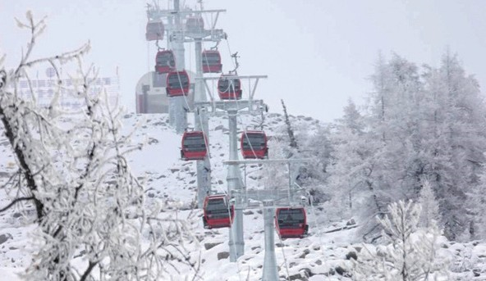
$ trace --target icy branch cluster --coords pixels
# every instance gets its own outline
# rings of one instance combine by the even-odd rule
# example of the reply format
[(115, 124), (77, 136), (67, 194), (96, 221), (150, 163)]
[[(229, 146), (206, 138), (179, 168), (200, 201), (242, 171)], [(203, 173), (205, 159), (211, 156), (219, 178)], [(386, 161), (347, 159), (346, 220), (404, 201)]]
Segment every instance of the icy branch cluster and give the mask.
[[(25, 22), (17, 20), (19, 27), (30, 31), (31, 38), (17, 68), (8, 72), (0, 59), (0, 119), (19, 168), (4, 187), (11, 198), (11, 203), (0, 207), (0, 212), (5, 212), (14, 207), (23, 211), (26, 216), (33, 213), (30, 222), (38, 225), (33, 234), (33, 254), (32, 263), (25, 272), (26, 280), (159, 280), (165, 274), (175, 274), (179, 270), (170, 264), (176, 262), (185, 264), (188, 270), (194, 270), (196, 261), (188, 256), (183, 243), (194, 240), (188, 222), (177, 219), (160, 218), (160, 213), (164, 206), (156, 203), (149, 206), (146, 202), (144, 188), (131, 173), (126, 157), (133, 149), (141, 149), (141, 145), (131, 145), (129, 135), (122, 135), (120, 118), (124, 111), (109, 104), (106, 93), (102, 92), (93, 95), (89, 91), (96, 74), (92, 65), (85, 71), (81, 59), (90, 49), (89, 43), (74, 51), (46, 58), (36, 59), (30, 58), (37, 39), (45, 29), (44, 19), (36, 23), (29, 11)], [(34, 95), (25, 97), (18, 94), (18, 85), (20, 77), (29, 80), (29, 69), (46, 63), (54, 69), (57, 80), (57, 89), (48, 107), (39, 106)], [(65, 92), (59, 69), (62, 64), (77, 64), (78, 68), (75, 81), (79, 81), (70, 92), (83, 102), (82, 110), (70, 110), (62, 107), (59, 102)]]

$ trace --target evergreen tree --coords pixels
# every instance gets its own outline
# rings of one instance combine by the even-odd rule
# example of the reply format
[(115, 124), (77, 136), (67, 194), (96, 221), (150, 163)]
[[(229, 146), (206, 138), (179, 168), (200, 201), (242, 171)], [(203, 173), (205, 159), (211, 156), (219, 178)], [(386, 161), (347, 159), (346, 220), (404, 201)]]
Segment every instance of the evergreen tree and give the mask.
[(330, 131), (328, 126), (319, 126), (316, 131), (311, 134), (308, 132), (308, 128), (302, 128), (302, 130), (298, 130), (299, 143), (301, 143), (303, 149), (299, 153), (299, 158), (309, 159), (309, 161), (301, 164), (297, 174), (296, 183), (300, 186), (306, 188), (312, 197), (315, 203), (322, 203), (328, 200), (332, 192), (329, 188), (328, 182), (329, 172), (331, 165), (331, 155), (333, 150), (333, 146), (330, 139)]
[(435, 194), (433, 190), (429, 181), (424, 179), (422, 188), (418, 202), (422, 206), (421, 218), (420, 216), (419, 226), (427, 228), (432, 227), (437, 227), (441, 221), (440, 219), (439, 206), (436, 200)]
[(486, 189), (486, 171), (483, 167), (483, 170), (479, 176), (479, 183), (472, 188), (468, 193), (468, 208), (467, 210), (471, 217), (470, 222), (469, 229), (470, 239), (479, 240), (486, 239), (486, 208), (484, 207), (486, 203), (486, 193), (484, 192)]
[(377, 218), (380, 224), (384, 228), (382, 234), (385, 245), (376, 247), (369, 245), (364, 245), (356, 261), (354, 269), (353, 279), (362, 281), (365, 280), (373, 281), (382, 280), (390, 281), (447, 280), (448, 272), (448, 261), (439, 254), (438, 239), (440, 233), (435, 226), (422, 229), (418, 228), (420, 216), (420, 205), (409, 202), (400, 201), (397, 203), (393, 203), (388, 206), (389, 215), (383, 218)]
[(334, 213), (339, 215), (350, 216), (353, 212), (364, 209), (363, 205), (353, 202), (361, 195), (367, 196), (369, 194), (367, 184), (369, 172), (372, 168), (368, 159), (372, 154), (370, 148), (366, 143), (367, 134), (365, 134), (364, 120), (353, 101), (348, 99), (348, 104), (344, 109), (344, 116), (337, 120), (332, 131), (331, 138), (332, 149), (330, 157), (332, 163), (329, 167), (329, 181), (326, 191), (330, 195)]
[(364, 118), (366, 127), (365, 136), (360, 138), (361, 146), (366, 148), (369, 153), (362, 164), (366, 169), (366, 178), (364, 182), (369, 194), (367, 207), (361, 211), (362, 219), (370, 223), (362, 224), (361, 233), (371, 238), (376, 237), (379, 228), (371, 218), (376, 214), (383, 215), (386, 210), (385, 206), (391, 202), (407, 197), (413, 198), (418, 195), (417, 189), (419, 178), (416, 174), (418, 141), (418, 128), (420, 112), (420, 95), (422, 84), (419, 78), (417, 67), (413, 64), (395, 54), (389, 62), (385, 62), (381, 56), (378, 62), (375, 73), (371, 78), (375, 89), (369, 96), (368, 115)]
[(427, 122), (422, 137), (423, 146), (422, 153), (424, 161), (427, 165), (426, 172), (440, 202), (440, 211), (443, 219), (445, 235), (452, 240), (456, 240), (465, 230), (469, 229), (466, 208), (467, 193), (478, 183), (478, 178), (484, 158), (483, 153), (486, 149), (485, 126), (485, 109), (483, 100), (480, 95), (479, 86), (474, 77), (466, 75), (457, 58), (448, 52), (443, 56), (441, 68), (429, 71), (425, 77), (427, 97), (430, 109), (426, 118)]
[(455, 57), (447, 53), (444, 57), (441, 67), (437, 69), (425, 66), (421, 76), (416, 65), (396, 55), (387, 62), (380, 56), (372, 80), (375, 89), (369, 94), (367, 110), (362, 118), (362, 129), (358, 130), (351, 120), (352, 105), (348, 107), (345, 119), (348, 129), (344, 130), (343, 121), (338, 121), (333, 132), (332, 142), (335, 147), (332, 157), (333, 163), (330, 179), (330, 185), (345, 190), (346, 185), (368, 194), (361, 210), (362, 234), (368, 235), (376, 232), (376, 226), (369, 218), (377, 214), (384, 214), (387, 203), (402, 199), (417, 199), (421, 188), (421, 178), (427, 178), (440, 203), (439, 208), (446, 236), (454, 241), (467, 229), (470, 219), (461, 215), (466, 213), (466, 195), (478, 182), (478, 174), (484, 161), (483, 153), (486, 149), (485, 110), (476, 80), (471, 76), (467, 76)]

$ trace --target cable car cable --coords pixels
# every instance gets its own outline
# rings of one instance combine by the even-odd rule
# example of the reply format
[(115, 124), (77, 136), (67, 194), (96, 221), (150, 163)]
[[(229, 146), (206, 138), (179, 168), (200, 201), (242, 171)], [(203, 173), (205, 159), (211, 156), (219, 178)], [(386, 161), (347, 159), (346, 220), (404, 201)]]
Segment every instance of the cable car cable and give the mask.
[(209, 131), (207, 136), (203, 129), (203, 122), (202, 117), (199, 113), (199, 120), (201, 131), (203, 131), (204, 136), (204, 140), (206, 148), (206, 152), (207, 156), (205, 156), (210, 158), (210, 153), (208, 140), (209, 136)]
[[(284, 244), (280, 236), (281, 235), (277, 235), (279, 236), (279, 240), (282, 245), (281, 249), (284, 260), (285, 267), (286, 269), (287, 277), (290, 277), (289, 271), (289, 267), (288, 262), (286, 257), (284, 248)], [(274, 230), (276, 230), (275, 228), (275, 224), (274, 226)]]
[[(188, 110), (190, 110), (189, 102), (188, 101), (182, 84), (182, 80), (180, 75), (180, 71), (176, 71), (179, 83), (179, 86), (182, 91), (183, 94), (182, 95), (184, 98), (184, 100)], [(187, 96), (189, 93), (190, 89), (189, 76), (187, 72), (186, 71), (187, 79), (188, 77), (189, 88), (187, 92)], [(184, 69), (183, 71), (185, 71)]]
[[(226, 39), (227, 46), (230, 56), (232, 54), (230, 46), (229, 41), (230, 40)], [(233, 67), (236, 67), (236, 65), (235, 65), (233, 60), (232, 59), (233, 65)]]
[[(324, 257), (325, 257), (324, 244), (322, 238), (322, 226), (319, 226), (318, 222), (317, 224), (317, 218), (315, 210), (313, 203), (312, 196), (307, 190), (306, 192), (311, 200), (310, 199), (310, 204), (313, 216), (314, 226), (315, 224), (314, 228), (319, 230), (317, 237), (318, 236), (320, 247), (321, 252), (323, 257)], [(325, 267), (326, 263), (326, 259), (324, 258), (322, 260), (323, 264), (321, 265)], [(293, 184), (297, 185), (299, 188), (303, 189), (301, 186), (296, 183)], [(327, 276), (326, 280), (330, 280), (329, 277), (330, 276)], [(308, 232), (307, 235), (309, 235)]]
[[(325, 254), (324, 251), (324, 244), (322, 238), (322, 226), (319, 226), (318, 222), (317, 221), (317, 217), (314, 206), (312, 198), (312, 196), (309, 191), (305, 190), (305, 191), (311, 200), (310, 201), (310, 206), (312, 211), (314, 224), (314, 228), (319, 230), (318, 231), (317, 235), (319, 238), (319, 243), (321, 247), (320, 246), (323, 255)], [(294, 183), (294, 184), (301, 189), (303, 189), (301, 186), (296, 183)], [(307, 235), (309, 235), (308, 232)]]
[[(192, 52), (188, 52), (189, 54), (189, 68), (187, 69), (192, 69)], [(192, 49), (192, 46), (193, 42), (191, 42), (193, 41), (189, 42), (189, 49), (193, 50)]]

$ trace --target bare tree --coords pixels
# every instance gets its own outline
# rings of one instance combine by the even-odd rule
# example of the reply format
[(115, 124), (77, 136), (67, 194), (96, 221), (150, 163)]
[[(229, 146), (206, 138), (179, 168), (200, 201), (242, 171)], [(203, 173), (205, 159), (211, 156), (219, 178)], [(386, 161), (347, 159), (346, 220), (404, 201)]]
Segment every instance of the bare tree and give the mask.
[(285, 121), (285, 122), (287, 126), (287, 130), (289, 138), (291, 148), (298, 149), (298, 145), (294, 134), (294, 130), (292, 128), (284, 101), (283, 102), (283, 98), (281, 101), (284, 113)]
[[(92, 65), (84, 70), (81, 57), (90, 50), (89, 43), (74, 51), (39, 59), (31, 59), (31, 54), (37, 40), (45, 28), (44, 19), (36, 23), (31, 13), (27, 11), (26, 22), (18, 21), (19, 27), (30, 30), (31, 38), (18, 66), (12, 70), (6, 71), (0, 59), (0, 118), (19, 169), (4, 187), (13, 200), (5, 206), (0, 206), (0, 212), (5, 212), (14, 207), (23, 211), (28, 216), (30, 210), (34, 210), (35, 216), (30, 222), (36, 224), (32, 261), (25, 274), (26, 280), (158, 280), (165, 274), (178, 274), (178, 269), (173, 263), (183, 264), (197, 275), (196, 262), (190, 258), (184, 247), (186, 241), (193, 240), (188, 223), (182, 220), (159, 217), (164, 205), (154, 204), (149, 208), (145, 198), (144, 188), (131, 173), (126, 156), (130, 152), (143, 146), (129, 144), (131, 135), (122, 135), (119, 119), (123, 111), (109, 104), (106, 92), (92, 92), (91, 86), (97, 74)], [(57, 88), (48, 107), (39, 105), (29, 78), (29, 69), (46, 63), (55, 70)], [(60, 65), (77, 63), (78, 67), (73, 86), (64, 85), (59, 69)], [(59, 101), (64, 94), (83, 102), (81, 109), (69, 109), (62, 106)], [(27, 95), (21, 93), (18, 86), (21, 79), (27, 80), (30, 90)]]

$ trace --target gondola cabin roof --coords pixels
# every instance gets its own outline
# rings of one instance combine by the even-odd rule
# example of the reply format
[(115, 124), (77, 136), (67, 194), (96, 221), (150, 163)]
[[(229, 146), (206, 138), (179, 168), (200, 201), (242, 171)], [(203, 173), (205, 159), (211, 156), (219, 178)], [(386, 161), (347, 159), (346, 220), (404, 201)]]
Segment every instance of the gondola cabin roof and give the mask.
[(184, 70), (182, 71), (173, 71), (168, 73), (167, 76), (166, 90), (169, 97), (180, 96), (187, 96), (189, 92), (190, 86), (190, 79), (186, 71)]
[(219, 200), (223, 199), (226, 206), (228, 205), (228, 195), (224, 194), (212, 194), (214, 195), (210, 195), (206, 196), (205, 201), (206, 204), (209, 204), (210, 201)]
[(193, 138), (204, 139), (206, 137), (204, 132), (202, 131), (185, 131), (183, 135), (183, 141), (186, 138)]
[(246, 133), (246, 135), (256, 135), (264, 137), (266, 136), (266, 133), (264, 131), (258, 130), (247, 130), (243, 132), (242, 135), (243, 137)]
[(162, 21), (149, 21), (146, 26), (146, 40), (148, 41), (163, 40), (165, 30), (164, 25)]

